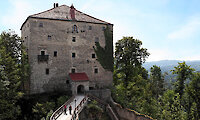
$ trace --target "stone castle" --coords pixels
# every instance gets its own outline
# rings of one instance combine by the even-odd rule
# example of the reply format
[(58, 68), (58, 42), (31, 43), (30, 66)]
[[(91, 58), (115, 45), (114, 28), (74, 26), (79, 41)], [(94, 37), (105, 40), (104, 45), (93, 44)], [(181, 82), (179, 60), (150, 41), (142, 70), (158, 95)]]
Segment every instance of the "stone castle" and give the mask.
[[(30, 94), (34, 94), (39, 93), (57, 91), (67, 91), (71, 90), (73, 94), (75, 94), (87, 91), (94, 89), (104, 88), (108, 87), (112, 85), (113, 77), (112, 70), (107, 69), (100, 60), (104, 60), (104, 64), (106, 61), (100, 57), (103, 55), (98, 55), (97, 47), (101, 47), (101, 50), (106, 51), (107, 47), (114, 48), (112, 43), (106, 46), (107, 41), (105, 33), (106, 29), (111, 35), (111, 42), (113, 42), (112, 38), (113, 24), (103, 21), (81, 12), (75, 9), (73, 5), (71, 7), (64, 5), (59, 6), (57, 3), (55, 3), (53, 8), (43, 12), (29, 16), (22, 25), (21, 29), (21, 33), (24, 45), (25, 45), (27, 50), (29, 62), (31, 70), (30, 80), (28, 84), (28, 90)], [(113, 57), (113, 49), (111, 51), (105, 54), (106, 55)], [(108, 64), (112, 66), (112, 62)]]

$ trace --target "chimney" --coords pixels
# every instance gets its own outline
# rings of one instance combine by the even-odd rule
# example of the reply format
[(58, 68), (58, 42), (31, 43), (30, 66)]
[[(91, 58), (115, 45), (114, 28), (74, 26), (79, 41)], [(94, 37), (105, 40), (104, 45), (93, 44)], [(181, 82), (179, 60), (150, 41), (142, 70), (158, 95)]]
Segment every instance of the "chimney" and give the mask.
[(58, 7), (58, 3), (54, 3), (54, 8)]
[(73, 3), (70, 8), (70, 13), (72, 21), (73, 20), (75, 20), (75, 9), (73, 5)]
[(55, 2), (53, 5), (54, 9), (55, 7)]

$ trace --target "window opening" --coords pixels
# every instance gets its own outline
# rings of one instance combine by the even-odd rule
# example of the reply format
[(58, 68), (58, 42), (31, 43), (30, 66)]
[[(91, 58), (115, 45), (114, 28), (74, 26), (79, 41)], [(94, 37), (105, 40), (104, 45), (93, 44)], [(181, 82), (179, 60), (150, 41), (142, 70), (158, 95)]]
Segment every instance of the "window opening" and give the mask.
[(95, 43), (98, 43), (99, 42), (99, 38), (97, 37), (95, 37)]
[(74, 25), (73, 28), (72, 32), (77, 32), (78, 34), (78, 29), (76, 25)]
[(75, 73), (75, 68), (72, 68), (71, 71), (71, 73)]
[(89, 26), (89, 30), (92, 30), (92, 26)]
[(69, 80), (66, 80), (66, 84), (69, 84)]
[(102, 30), (103, 31), (106, 29), (103, 25)]
[(98, 68), (95, 68), (94, 71), (94, 73), (98, 73)]
[(72, 40), (72, 42), (76, 42), (76, 37), (73, 37)]
[(41, 55), (45, 55), (45, 51), (41, 51)]
[(72, 58), (75, 58), (76, 54), (74, 53), (72, 53)]
[(51, 40), (51, 35), (48, 35), (48, 40)]
[(95, 54), (92, 54), (92, 58), (95, 58), (96, 57)]
[(54, 51), (54, 57), (57, 57), (57, 51)]
[(47, 68), (46, 68), (46, 75), (50, 74), (49, 73), (49, 69)]
[(43, 23), (39, 23), (39, 27), (43, 27)]

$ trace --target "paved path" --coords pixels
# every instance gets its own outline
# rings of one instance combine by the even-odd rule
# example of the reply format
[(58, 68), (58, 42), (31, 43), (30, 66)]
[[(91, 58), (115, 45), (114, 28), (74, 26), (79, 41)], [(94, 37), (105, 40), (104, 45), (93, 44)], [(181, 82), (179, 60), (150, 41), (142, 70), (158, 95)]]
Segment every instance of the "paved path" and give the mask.
[[(73, 114), (75, 109), (80, 103), (84, 98), (86, 96), (82, 95), (79, 95), (75, 96), (74, 100), (69, 104), (67, 106), (67, 114), (68, 115), (64, 114), (64, 112), (56, 119), (59, 120), (71, 120), (72, 119), (72, 115), (69, 114), (69, 106), (71, 105), (72, 106), (72, 110), (71, 113)], [(75, 104), (75, 98), (76, 100), (76, 107)]]

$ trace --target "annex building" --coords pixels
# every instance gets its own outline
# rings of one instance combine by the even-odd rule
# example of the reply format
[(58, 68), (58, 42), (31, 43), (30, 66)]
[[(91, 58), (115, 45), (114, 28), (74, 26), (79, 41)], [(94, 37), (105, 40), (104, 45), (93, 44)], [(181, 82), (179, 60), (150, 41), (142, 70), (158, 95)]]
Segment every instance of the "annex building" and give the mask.
[[(94, 89), (99, 89), (107, 87), (112, 85), (113, 77), (112, 70), (107, 68), (108, 65), (112, 66), (113, 48), (113, 44), (107, 44), (109, 39), (111, 43), (113, 42), (112, 38), (113, 24), (109, 23), (86, 14), (79, 11), (75, 9), (73, 5), (69, 7), (70, 6), (62, 5), (60, 6), (56, 3), (53, 8), (43, 12), (29, 16), (21, 26), (21, 35), (28, 54), (28, 56), (31, 72), (30, 79), (27, 87), (30, 94), (57, 91), (67, 91), (72, 90), (73, 95), (74, 94)], [(109, 59), (106, 56), (110, 57), (109, 61), (105, 61)]]

